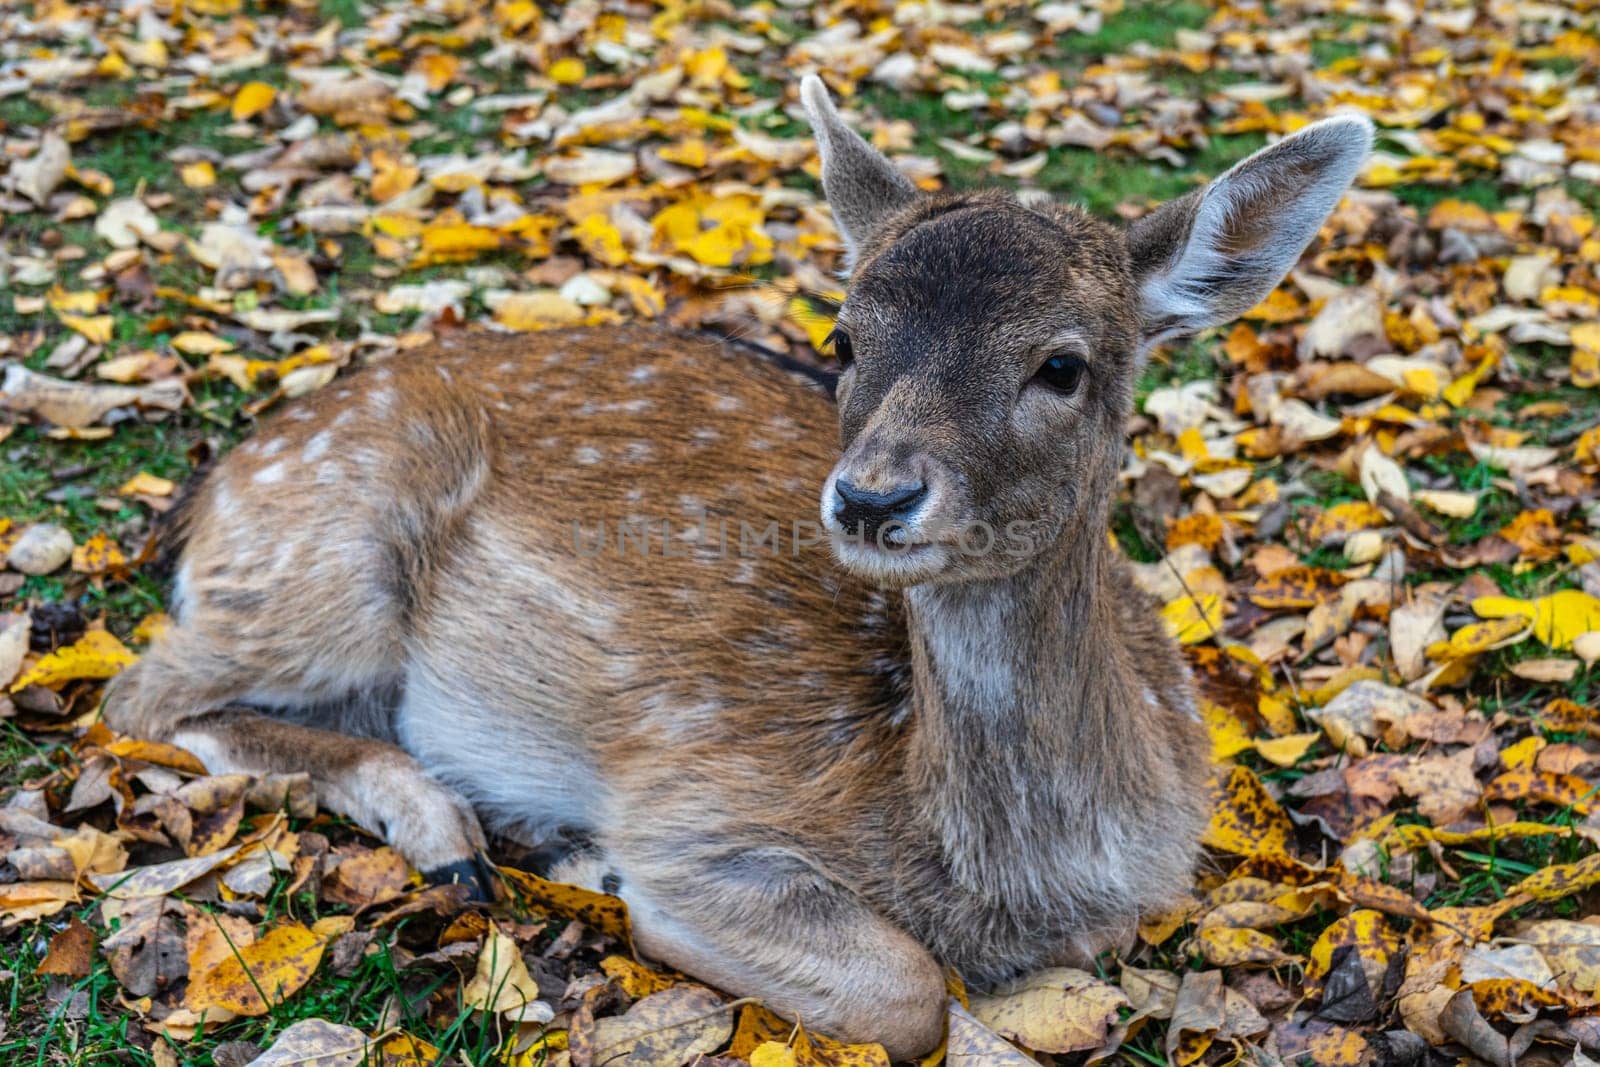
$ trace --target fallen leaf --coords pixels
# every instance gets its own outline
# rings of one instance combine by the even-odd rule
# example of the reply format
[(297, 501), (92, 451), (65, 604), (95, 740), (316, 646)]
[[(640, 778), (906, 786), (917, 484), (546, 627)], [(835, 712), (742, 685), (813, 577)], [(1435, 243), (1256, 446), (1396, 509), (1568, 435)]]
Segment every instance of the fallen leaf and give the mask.
[(371, 1043), (365, 1034), (356, 1028), (319, 1019), (302, 1019), (285, 1028), (265, 1051), (248, 1063), (245, 1067), (360, 1067), (369, 1062), (368, 1055)]
[(1101, 1047), (1120, 1010), (1130, 1004), (1124, 992), (1085, 972), (1069, 968), (1055, 968), (1033, 974), (990, 995), (971, 997), (970, 1010), (975, 1019), (1006, 1038), (1037, 1052), (1062, 1053), (1076, 1052)]
[(95, 942), (93, 930), (76, 916), (71, 916), (66, 927), (51, 938), (45, 957), (35, 969), (35, 974), (72, 978), (83, 978), (89, 975), (92, 967)]
[(325, 945), (323, 939), (295, 922), (273, 928), (249, 945), (235, 947), (234, 952), (200, 975), (191, 975), (185, 1004), (199, 1012), (218, 1007), (242, 1016), (262, 1016), (310, 981), (321, 959)]
[(552, 1007), (540, 999), (538, 987), (529, 974), (516, 943), (495, 926), (491, 926), (479, 956), (475, 975), (463, 992), (463, 1002), (467, 1007), (504, 1014), (513, 1021), (541, 1023), (550, 1021), (554, 1015)]
[(14, 692), (32, 685), (59, 686), (71, 681), (83, 679), (107, 679), (115, 676), (137, 659), (114, 635), (102, 630), (91, 630), (73, 644), (59, 649), (42, 657), (11, 686)]
[(624, 1015), (596, 1020), (592, 1040), (591, 1062), (595, 1064), (625, 1064), (629, 1067), (680, 1067), (725, 1045), (733, 1033), (732, 1013), (719, 996), (706, 987), (685, 983), (651, 995), (635, 1003)]

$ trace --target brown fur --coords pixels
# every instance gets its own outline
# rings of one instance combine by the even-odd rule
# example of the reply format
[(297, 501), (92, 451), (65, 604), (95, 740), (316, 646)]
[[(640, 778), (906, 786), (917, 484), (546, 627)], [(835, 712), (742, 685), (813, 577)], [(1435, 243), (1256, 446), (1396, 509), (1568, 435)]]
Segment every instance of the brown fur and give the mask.
[[(463, 862), (483, 843), (477, 821), (533, 845), (572, 831), (590, 837), (630, 906), (641, 951), (849, 1040), (881, 1040), (896, 1059), (928, 1052), (943, 1029), (943, 964), (981, 988), (1058, 961), (1083, 962), (1188, 885), (1202, 825), (1208, 747), (1179, 654), (1106, 539), (1106, 515), (1142, 347), (1151, 332), (1139, 285), (1182, 249), (1131, 250), (1124, 233), (1068, 208), (1033, 211), (992, 193), (915, 200), (889, 175), (855, 179), (826, 165), (888, 166), (832, 128), (824, 145), (827, 189), (884, 197), (844, 212), (858, 266), (840, 318), (859, 355), (840, 383), (838, 407), (799, 377), (703, 336), (639, 326), (510, 337), (469, 333), (368, 368), (300, 402), (220, 463), (192, 504), (176, 590), (177, 625), (113, 686), (106, 712), (116, 728), (189, 744), (215, 771), (310, 769), (329, 804), (375, 827), (425, 869)], [(1026, 526), (1027, 551), (968, 556), (930, 538), (905, 554), (791, 538), (792, 523), (814, 523), (828, 470), (873, 487), (925, 476), (940, 520)], [(1081, 352), (1089, 369), (1073, 395), (1054, 395), (1032, 375), (1061, 343)], [(670, 520), (671, 554), (657, 524), (648, 557), (616, 550), (618, 523)], [(784, 532), (777, 550), (738, 551), (741, 520), (758, 533), (774, 520)], [(597, 554), (580, 545), (603, 522), (610, 544)], [(729, 520), (730, 550), (718, 549), (717, 519)]]

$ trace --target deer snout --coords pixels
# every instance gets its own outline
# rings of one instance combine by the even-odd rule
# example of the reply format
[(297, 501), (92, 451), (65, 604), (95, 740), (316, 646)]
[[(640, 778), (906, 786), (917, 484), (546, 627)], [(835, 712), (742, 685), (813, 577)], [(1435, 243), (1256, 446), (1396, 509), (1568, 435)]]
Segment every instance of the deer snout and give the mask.
[(850, 535), (876, 540), (883, 528), (893, 523), (907, 525), (927, 496), (927, 487), (922, 480), (894, 485), (882, 491), (859, 486), (841, 476), (834, 483), (834, 519)]

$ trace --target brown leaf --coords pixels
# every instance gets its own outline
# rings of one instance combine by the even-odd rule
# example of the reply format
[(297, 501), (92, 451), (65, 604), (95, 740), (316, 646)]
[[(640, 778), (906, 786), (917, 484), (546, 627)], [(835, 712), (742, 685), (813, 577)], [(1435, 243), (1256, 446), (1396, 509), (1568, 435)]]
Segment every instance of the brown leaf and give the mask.
[(152, 896), (116, 903), (115, 907), (101, 904), (109, 920), (114, 919), (117, 927), (101, 941), (100, 950), (123, 989), (133, 997), (152, 996), (170, 989), (189, 972), (183, 937), (176, 919), (182, 912), (181, 905), (162, 896)]
[(141, 386), (91, 385), (57, 379), (29, 370), (17, 363), (6, 368), (4, 383), (0, 387), (0, 406), (17, 412), (35, 415), (59, 426), (79, 429), (91, 426), (113, 409), (127, 407), (173, 412), (179, 410), (188, 398), (182, 379), (168, 379)]
[(76, 916), (71, 916), (66, 927), (51, 939), (46, 956), (35, 969), (36, 974), (76, 978), (86, 977), (90, 973), (95, 939), (93, 931)]
[(325, 898), (359, 908), (388, 901), (399, 896), (409, 884), (410, 869), (402, 856), (387, 846), (351, 854), (338, 859), (337, 866), (324, 877), (323, 889)]
[(238, 853), (240, 846), (236, 845), (206, 855), (113, 873), (89, 874), (88, 880), (108, 896), (120, 899), (162, 897), (196, 880), (230, 860)]

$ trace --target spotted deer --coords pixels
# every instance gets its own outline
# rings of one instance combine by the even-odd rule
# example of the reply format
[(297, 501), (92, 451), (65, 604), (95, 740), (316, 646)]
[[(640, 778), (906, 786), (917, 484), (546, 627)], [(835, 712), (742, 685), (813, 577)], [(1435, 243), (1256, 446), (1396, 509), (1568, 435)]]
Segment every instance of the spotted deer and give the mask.
[[(564, 869), (596, 872), (630, 907), (636, 950), (848, 1041), (881, 1041), (896, 1060), (926, 1053), (942, 1039), (946, 967), (981, 989), (1053, 963), (1090, 960), (1189, 885), (1204, 820), (1208, 748), (1183, 660), (1106, 536), (1135, 380), (1152, 344), (1228, 321), (1265, 297), (1297, 259), (1354, 176), (1371, 143), (1370, 123), (1352, 115), (1311, 124), (1124, 230), (1071, 207), (1025, 203), (1003, 192), (921, 193), (841, 120), (820, 80), (800, 87), (851, 275), (832, 338), (841, 368), (835, 400), (779, 365), (707, 336), (643, 324), (509, 336), (467, 333), (370, 365), (293, 406), (218, 464), (183, 508), (170, 629), (109, 690), (105, 715), (116, 730), (179, 743), (216, 772), (310, 772), (323, 803), (379, 833), (424, 871), (471, 880), (488, 831), (530, 846), (574, 843)], [(755, 531), (755, 539), (717, 532), (707, 516)]]

